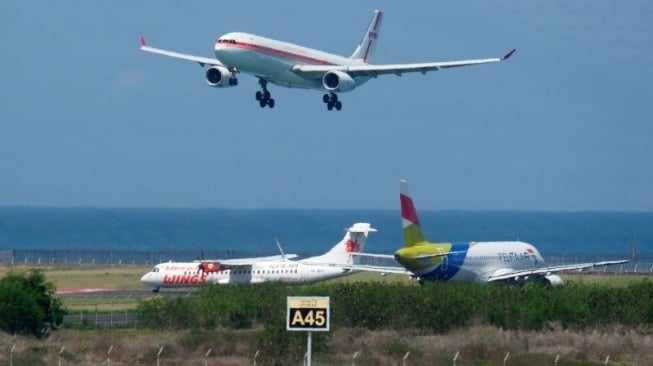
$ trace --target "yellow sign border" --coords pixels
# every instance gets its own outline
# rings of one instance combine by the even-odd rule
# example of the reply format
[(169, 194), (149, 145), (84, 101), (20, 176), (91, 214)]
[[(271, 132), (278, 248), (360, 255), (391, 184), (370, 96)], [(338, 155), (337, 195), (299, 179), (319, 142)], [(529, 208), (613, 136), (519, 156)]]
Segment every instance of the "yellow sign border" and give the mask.
[[(330, 297), (326, 296), (287, 296), (286, 330), (291, 331), (330, 331)], [(294, 309), (321, 310), (325, 309), (326, 313), (325, 326), (319, 327), (301, 327), (291, 326), (291, 308)]]

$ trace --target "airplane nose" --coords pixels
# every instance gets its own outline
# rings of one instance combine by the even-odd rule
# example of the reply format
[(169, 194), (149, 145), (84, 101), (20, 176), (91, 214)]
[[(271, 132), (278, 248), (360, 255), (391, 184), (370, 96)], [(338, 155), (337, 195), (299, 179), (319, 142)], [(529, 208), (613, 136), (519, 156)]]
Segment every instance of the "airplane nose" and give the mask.
[(144, 283), (148, 284), (150, 283), (149, 279), (151, 274), (152, 273), (148, 272), (140, 278), (140, 281)]

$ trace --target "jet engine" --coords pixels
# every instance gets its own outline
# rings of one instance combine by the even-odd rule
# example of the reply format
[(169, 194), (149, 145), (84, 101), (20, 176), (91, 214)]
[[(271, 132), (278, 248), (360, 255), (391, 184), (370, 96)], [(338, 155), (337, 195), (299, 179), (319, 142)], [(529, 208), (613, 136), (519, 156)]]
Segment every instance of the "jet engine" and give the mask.
[(329, 91), (336, 92), (345, 92), (353, 90), (356, 86), (356, 84), (352, 77), (348, 74), (344, 72), (338, 71), (330, 71), (325, 73), (322, 79), (324, 88)]
[(556, 286), (560, 286), (564, 285), (564, 282), (561, 277), (555, 274), (549, 274), (545, 276), (545, 278), (549, 285), (554, 287)]
[(234, 86), (238, 84), (238, 80), (234, 77), (231, 71), (224, 67), (220, 66), (213, 66), (206, 70), (205, 78), (208, 85), (212, 87), (216, 87), (221, 88)]

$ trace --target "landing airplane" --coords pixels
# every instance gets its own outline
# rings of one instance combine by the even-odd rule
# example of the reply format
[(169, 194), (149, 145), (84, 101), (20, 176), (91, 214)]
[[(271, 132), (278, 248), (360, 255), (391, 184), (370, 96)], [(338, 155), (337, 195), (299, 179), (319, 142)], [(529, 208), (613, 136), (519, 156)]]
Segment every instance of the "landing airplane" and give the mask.
[(140, 281), (152, 287), (155, 293), (162, 287), (191, 287), (200, 285), (204, 283), (225, 284), (255, 284), (270, 281), (278, 281), (294, 284), (315, 282), (343, 276), (355, 273), (350, 267), (358, 262), (358, 258), (353, 255), (363, 250), (369, 232), (377, 232), (369, 223), (356, 223), (347, 229), (343, 239), (330, 250), (322, 255), (299, 260), (293, 260), (275, 257), (261, 259), (253, 258), (213, 261), (206, 261), (179, 263), (171, 262), (158, 264), (149, 272), (142, 276)]
[(209, 66), (205, 74), (206, 81), (209, 86), (219, 88), (233, 87), (238, 85), (237, 73), (241, 72), (258, 77), (261, 90), (256, 92), (255, 96), (261, 108), (275, 106), (275, 102), (267, 88), (268, 82), (284, 87), (314, 89), (325, 92), (322, 99), (328, 110), (341, 110), (342, 104), (337, 93), (349, 92), (371, 79), (386, 74), (394, 74), (400, 76), (404, 73), (436, 71), (441, 69), (499, 62), (507, 59), (515, 52), (515, 48), (500, 58), (477, 59), (454, 61), (401, 64), (370, 64), (372, 54), (378, 40), (383, 12), (377, 9), (360, 43), (351, 56), (345, 57), (289, 43), (240, 32), (227, 33), (219, 38), (214, 47), (216, 59), (175, 52), (148, 46), (144, 38), (140, 37), (140, 49), (147, 52), (199, 63), (202, 67)]
[[(483, 283), (496, 282), (515, 284), (535, 281), (554, 286), (563, 285), (564, 281), (556, 273), (561, 271), (580, 270), (588, 268), (627, 263), (627, 260), (622, 260), (552, 266), (548, 266), (536, 247), (531, 244), (519, 241), (431, 243), (425, 239), (413, 201), (409, 194), (407, 180), (400, 180), (400, 196), (402, 223), (405, 242), (404, 247), (397, 250), (394, 255), (372, 254), (362, 253), (362, 255), (385, 258), (394, 258), (422, 284), (426, 281), (477, 282)], [(403, 273), (389, 268), (383, 268), (375, 271)]]

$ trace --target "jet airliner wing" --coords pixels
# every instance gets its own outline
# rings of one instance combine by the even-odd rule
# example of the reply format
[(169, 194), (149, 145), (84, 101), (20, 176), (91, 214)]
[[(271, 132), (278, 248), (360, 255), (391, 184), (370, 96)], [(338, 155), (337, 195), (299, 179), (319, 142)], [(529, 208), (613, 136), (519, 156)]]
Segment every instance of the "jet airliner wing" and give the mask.
[(148, 46), (143, 36), (140, 39), (140, 50), (147, 52), (162, 55), (170, 57), (199, 63), (202, 67), (206, 65), (219, 66), (225, 66), (221, 63), (215, 59), (198, 56), (171, 51), (152, 47)]
[(342, 266), (345, 268), (356, 271), (375, 272), (386, 274), (388, 273), (399, 274), (412, 275), (412, 272), (409, 271), (402, 267), (394, 266), (385, 266), (363, 265), (354, 265)]
[[(450, 255), (462, 254), (466, 252), (462, 251), (449, 251), (447, 252), (428, 254), (423, 253), (415, 257), (415, 259), (424, 259), (431, 258), (444, 257)], [(365, 253), (359, 252), (361, 253), (350, 253), (354, 256), (366, 257), (386, 259), (396, 259), (394, 255), (387, 254)]]
[(368, 76), (375, 77), (379, 75), (390, 74), (394, 74), (400, 76), (404, 73), (416, 72), (420, 72), (424, 74), (429, 71), (436, 71), (441, 69), (466, 66), (478, 65), (482, 64), (500, 62), (510, 58), (516, 50), (513, 49), (502, 57), (498, 58), (478, 59), (440, 62), (401, 64), (373, 65), (369, 64), (355, 65), (306, 65), (302, 64), (293, 66), (293, 71), (300, 73), (325, 73), (331, 71), (340, 71), (345, 72), (353, 76)]
[(394, 259), (394, 255), (387, 254), (383, 254), (367, 253), (359, 252), (355, 253), (353, 252), (349, 254), (353, 255), (351, 256), (366, 257), (376, 258), (387, 259)]
[(629, 260), (617, 260), (615, 261), (606, 261), (590, 263), (584, 263), (565, 265), (554, 266), (537, 268), (533, 269), (513, 271), (506, 272), (502, 271), (496, 275), (492, 274), (487, 277), (487, 281), (490, 282), (512, 279), (532, 275), (544, 275), (563, 271), (576, 270), (580, 270), (588, 268), (627, 263)]

